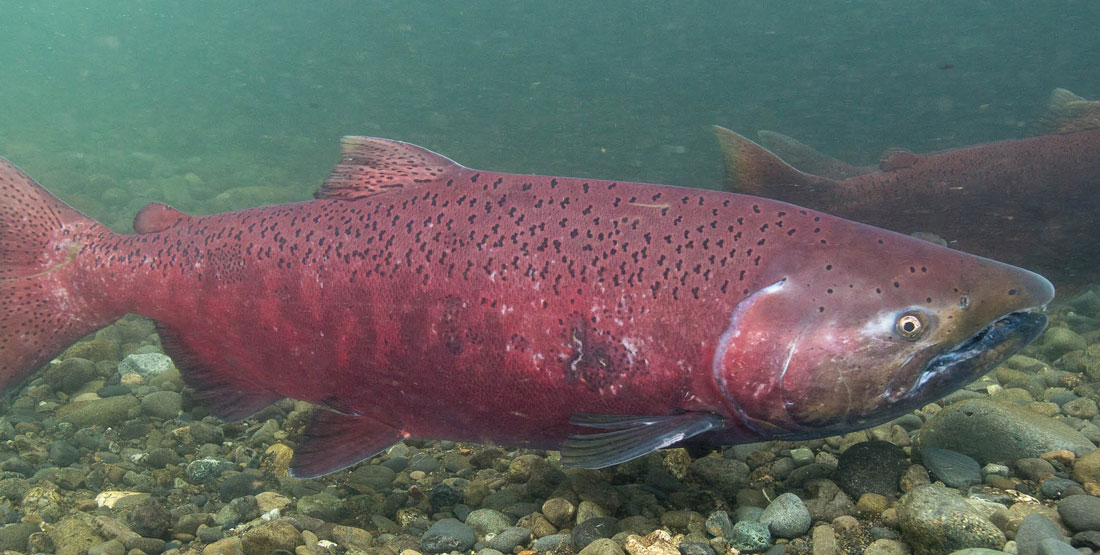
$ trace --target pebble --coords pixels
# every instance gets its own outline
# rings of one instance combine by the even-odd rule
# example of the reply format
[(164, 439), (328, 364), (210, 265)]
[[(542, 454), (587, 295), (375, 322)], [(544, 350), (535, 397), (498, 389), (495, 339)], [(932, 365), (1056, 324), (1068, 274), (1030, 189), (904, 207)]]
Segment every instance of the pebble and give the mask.
[(147, 394), (142, 398), (141, 403), (143, 413), (154, 417), (167, 420), (175, 418), (178, 416), (182, 408), (182, 398), (181, 394), (174, 391), (158, 391)]
[[(725, 511), (715, 511), (707, 517), (705, 525), (708, 533), (713, 536), (727, 538), (731, 537), (733, 524), (728, 515)], [(759, 514), (749, 520), (756, 520)]]
[(1081, 484), (1069, 479), (1056, 476), (1051, 476), (1042, 481), (1040, 485), (1040, 492), (1042, 496), (1048, 499), (1061, 499), (1068, 496), (1079, 495), (1085, 493)]
[(324, 521), (339, 521), (344, 509), (344, 501), (332, 493), (324, 492), (318, 494), (302, 496), (297, 502), (296, 507), (298, 512), (304, 515)]
[(771, 536), (768, 525), (759, 522), (751, 521), (739, 521), (733, 525), (732, 535), (729, 539), (730, 546), (734, 549), (747, 553), (757, 553), (765, 551), (771, 544)]
[(571, 535), (561, 533), (544, 536), (535, 540), (532, 547), (537, 551), (541, 553), (565, 548), (571, 545)]
[(224, 459), (214, 458), (201, 458), (193, 461), (188, 464), (186, 468), (186, 476), (188, 481), (194, 484), (201, 484), (211, 482), (221, 475), (225, 471), (234, 466)]
[(716, 555), (715, 550), (708, 544), (702, 542), (684, 541), (678, 547), (680, 555)]
[(931, 447), (926, 447), (920, 450), (921, 463), (926, 467), (933, 476), (949, 487), (960, 489), (982, 483), (982, 476), (981, 467), (978, 462), (971, 457), (956, 451)]
[(466, 517), (465, 521), (466, 525), (471, 526), (478, 535), (483, 536), (490, 534), (496, 534), (513, 525), (512, 519), (500, 512), (492, 509), (479, 509), (473, 511)]
[(1039, 543), (1037, 554), (1040, 555), (1082, 555), (1068, 543), (1052, 538), (1046, 538)]
[(954, 550), (970, 547), (1001, 548), (1006, 540), (1003, 532), (974, 509), (956, 491), (937, 485), (918, 486), (901, 497), (897, 505), (898, 521), (904, 537), (920, 551), (947, 553)]
[(617, 519), (609, 517), (595, 517), (586, 520), (575, 527), (571, 534), (571, 543), (575, 549), (582, 549), (597, 539), (606, 538), (610, 538), (619, 533), (621, 529)]
[(561, 527), (565, 526), (571, 522), (572, 518), (576, 511), (575, 505), (567, 499), (557, 497), (548, 499), (541, 507), (541, 512), (554, 526)]
[(691, 465), (690, 472), (709, 488), (728, 499), (734, 499), (743, 482), (749, 477), (749, 468), (743, 461), (727, 459), (717, 454), (712, 454), (695, 460)]
[(466, 551), (472, 548), (476, 540), (476, 534), (472, 528), (453, 518), (445, 518), (436, 522), (421, 535), (419, 545), (422, 551), (430, 553), (441, 553), (453, 551)]
[(130, 410), (138, 406), (140, 402), (133, 395), (124, 395), (80, 403), (71, 403), (60, 408), (57, 413), (59, 421), (71, 424), (75, 428), (88, 428), (95, 427), (101, 429), (118, 426), (125, 421)]
[(864, 555), (909, 555), (910, 551), (907, 545), (900, 541), (889, 539), (877, 539), (867, 546), (863, 552)]
[(910, 466), (909, 458), (900, 448), (891, 443), (883, 441), (868, 441), (852, 445), (840, 456), (835, 475), (836, 483), (852, 498), (857, 499), (865, 493), (876, 493), (889, 497), (896, 496), (899, 492), (899, 481), (901, 477)]
[(1022, 407), (984, 399), (971, 399), (948, 406), (927, 421), (918, 433), (915, 440), (917, 448), (935, 447), (953, 450), (970, 456), (982, 463), (1008, 463), (1024, 457), (1037, 457), (1047, 452), (1063, 449), (1074, 451), (1090, 451), (1097, 448), (1088, 439), (1061, 421), (1037, 414)]
[(1073, 468), (1073, 478), (1079, 482), (1084, 484), (1089, 482), (1100, 483), (1100, 449), (1095, 451), (1077, 459)]
[(793, 538), (803, 535), (809, 530), (812, 523), (811, 514), (801, 499), (793, 493), (785, 493), (772, 500), (759, 518), (759, 522), (767, 526), (772, 536), (783, 538)]
[(87, 550), (87, 555), (126, 555), (126, 548), (124, 544), (117, 540), (111, 540), (94, 545)]
[(509, 527), (502, 530), (488, 541), (490, 547), (504, 553), (512, 553), (517, 546), (525, 546), (534, 539), (533, 531), (529, 529), (521, 527)]
[(1100, 498), (1089, 495), (1073, 495), (1061, 500), (1057, 505), (1058, 513), (1064, 525), (1072, 532), (1091, 531), (1100, 531)]
[(118, 370), (119, 374), (125, 374), (132, 373), (147, 378), (161, 374), (173, 367), (172, 360), (166, 355), (159, 353), (146, 353), (142, 354), (133, 354), (129, 355), (119, 363)]

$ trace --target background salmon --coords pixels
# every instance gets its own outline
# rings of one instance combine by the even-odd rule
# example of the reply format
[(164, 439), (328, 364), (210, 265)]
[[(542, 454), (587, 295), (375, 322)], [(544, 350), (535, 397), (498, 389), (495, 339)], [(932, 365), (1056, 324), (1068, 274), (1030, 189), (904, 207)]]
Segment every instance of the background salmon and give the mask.
[(135, 218), (136, 235), (117, 235), (59, 201), (6, 161), (0, 165), (0, 378), (10, 387), (77, 338), (130, 311), (152, 317), (189, 385), (217, 416), (239, 420), (286, 396), (322, 404), (295, 452), (291, 470), (298, 476), (316, 476), (360, 461), (409, 436), (562, 448), (565, 463), (591, 468), (614, 464), (692, 437), (707, 444), (827, 435), (876, 424), (936, 399), (977, 376), (1037, 336), (1047, 320), (1033, 311), (1053, 298), (1051, 284), (1031, 272), (776, 201), (719, 192), (610, 181), (507, 174), (468, 169), (430, 151), (397, 141), (352, 137), (344, 140), (344, 157), (314, 200), (193, 218), (161, 204), (150, 204)]
[[(1049, 134), (1030, 138), (983, 144), (944, 152), (920, 155), (897, 149), (886, 152), (877, 171), (810, 154), (812, 149), (775, 133), (764, 134), (764, 139), (806, 165), (791, 164), (742, 136), (721, 127), (715, 128), (725, 156), (728, 189), (783, 200), (903, 233), (930, 233), (944, 238), (950, 247), (1032, 269), (1051, 279), (1062, 293), (1074, 293), (1100, 280), (1100, 243), (1095, 216), (1100, 210), (1100, 197), (1094, 193), (1100, 184), (1100, 122), (1098, 106), (1060, 88), (1053, 93), (1048, 113), (1035, 130)], [(796, 166), (823, 172), (817, 175), (799, 170)]]

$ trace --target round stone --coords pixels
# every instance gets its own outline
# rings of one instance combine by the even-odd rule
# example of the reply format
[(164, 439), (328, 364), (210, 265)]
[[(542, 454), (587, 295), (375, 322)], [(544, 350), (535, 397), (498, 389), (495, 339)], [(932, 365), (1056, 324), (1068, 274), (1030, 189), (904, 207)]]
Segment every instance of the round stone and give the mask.
[(773, 500), (765, 509), (758, 521), (767, 526), (772, 536), (784, 538), (794, 538), (805, 534), (809, 529), (812, 523), (811, 515), (803, 501), (796, 495), (792, 493), (784, 493)]
[(758, 553), (767, 550), (771, 543), (771, 535), (768, 526), (760, 522), (746, 521), (740, 521), (734, 524), (730, 541), (730, 547), (746, 553)]
[(1058, 512), (1064, 524), (1073, 532), (1090, 531), (1100, 531), (1100, 498), (1089, 495), (1074, 495), (1061, 500), (1058, 504)]

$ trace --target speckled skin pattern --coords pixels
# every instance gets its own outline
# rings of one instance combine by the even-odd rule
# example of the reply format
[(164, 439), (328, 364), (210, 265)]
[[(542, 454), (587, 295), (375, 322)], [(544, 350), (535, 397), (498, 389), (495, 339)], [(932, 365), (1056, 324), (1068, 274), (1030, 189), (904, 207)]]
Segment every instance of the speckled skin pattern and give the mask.
[[(884, 402), (882, 393), (909, 359), (953, 347), (1004, 314), (1046, 303), (1052, 293), (1048, 282), (1029, 272), (774, 200), (659, 185), (477, 171), (412, 145), (378, 139), (348, 138), (343, 160), (313, 201), (193, 217), (153, 204), (139, 214), (133, 235), (115, 234), (65, 206), (8, 164), (0, 173), (4, 316), (2, 372), (9, 385), (76, 339), (128, 311), (155, 318), (185, 378), (219, 415), (238, 419), (284, 396), (311, 401), (357, 417), (365, 429), (388, 426), (404, 435), (551, 447), (579, 429), (567, 423), (572, 413), (649, 414), (707, 411), (724, 417), (727, 428), (710, 436), (716, 442), (753, 440), (809, 425), (860, 425), (904, 409)], [(926, 312), (931, 330), (921, 342), (893, 338), (895, 315), (904, 309)], [(767, 431), (746, 423), (745, 418), (768, 419)], [(27, 216), (29, 229), (14, 229)]]
[(891, 171), (877, 171), (837, 181), (799, 172), (744, 138), (729, 137), (726, 146), (730, 190), (774, 198), (821, 210), (838, 216), (905, 233), (930, 232), (946, 239), (950, 247), (1024, 267), (1050, 278), (1062, 293), (1074, 293), (1100, 279), (1100, 244), (1096, 216), (1100, 211), (1100, 128), (983, 144), (944, 152), (920, 155), (898, 155), (884, 163)]

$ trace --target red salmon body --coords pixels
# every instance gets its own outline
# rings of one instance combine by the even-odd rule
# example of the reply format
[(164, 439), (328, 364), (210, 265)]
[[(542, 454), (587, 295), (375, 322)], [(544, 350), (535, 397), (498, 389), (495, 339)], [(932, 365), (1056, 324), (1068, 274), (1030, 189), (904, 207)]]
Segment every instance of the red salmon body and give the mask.
[(1041, 136), (982, 144), (948, 151), (920, 155), (897, 149), (888, 150), (877, 168), (857, 167), (829, 158), (794, 140), (772, 132), (762, 132), (760, 137), (776, 154), (729, 130), (716, 128), (726, 159), (728, 189), (778, 199), (903, 233), (935, 234), (957, 249), (1032, 269), (1051, 279), (1061, 292), (1074, 293), (1100, 279), (1100, 266), (1095, 263), (1100, 254), (1095, 215), (1100, 209), (1100, 198), (1094, 193), (1100, 182), (1100, 103), (1086, 101), (1062, 89), (1054, 93)]
[(410, 144), (352, 136), (344, 141), (344, 158), (313, 200), (193, 218), (158, 203), (141, 210), (132, 235), (115, 234), (60, 202), (8, 163), (0, 167), (0, 283), (5, 312), (0, 316), (0, 376), (11, 386), (84, 334), (130, 311), (153, 318), (186, 381), (218, 417), (241, 419), (286, 396), (322, 405), (296, 451), (292, 469), (297, 476), (316, 476), (354, 463), (410, 436), (563, 449), (565, 463), (591, 467), (614, 464), (690, 438), (710, 444), (818, 436), (872, 425), (932, 401), (984, 372), (1040, 333), (1046, 318), (1034, 312), (1054, 296), (1049, 282), (1030, 272), (774, 200), (659, 185), (477, 171)]

